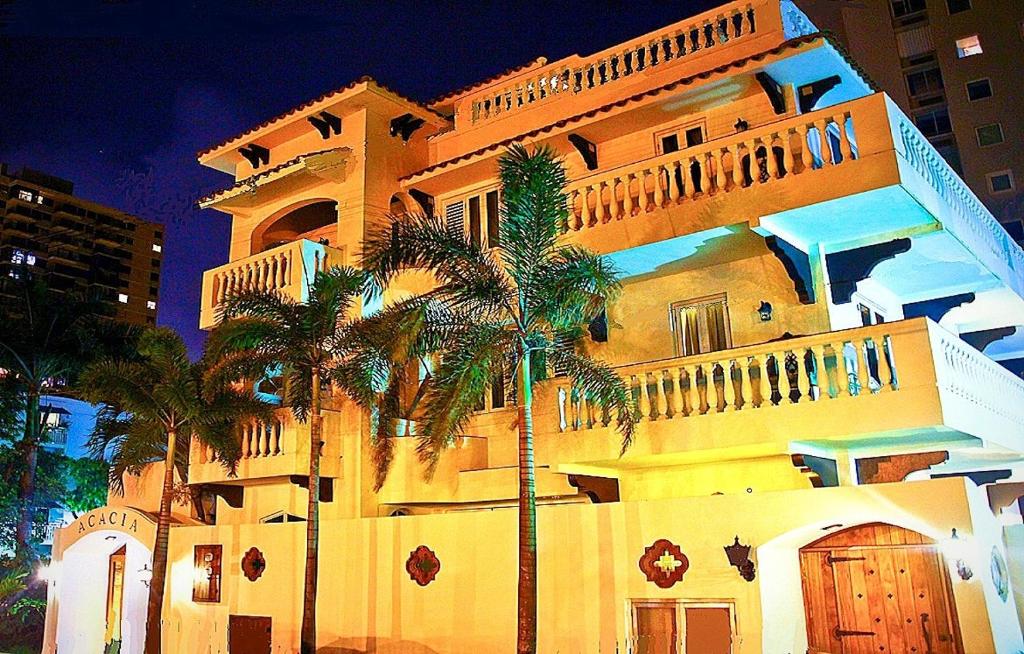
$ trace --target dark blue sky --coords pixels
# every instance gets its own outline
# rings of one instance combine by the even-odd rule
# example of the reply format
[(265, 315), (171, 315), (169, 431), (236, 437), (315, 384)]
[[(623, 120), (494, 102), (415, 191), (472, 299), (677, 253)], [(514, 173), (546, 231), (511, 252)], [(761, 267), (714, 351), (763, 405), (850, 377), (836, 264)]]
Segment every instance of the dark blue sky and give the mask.
[(711, 0), (603, 2), (595, 1), (423, 2), (397, 1), (333, 2), (270, 0), (201, 2), (112, 0), (100, 1), (6, 0), (0, 6), (0, 161), (39, 169), (74, 181), (76, 194), (167, 224), (158, 321), (180, 331), (196, 354), (204, 338), (197, 328), (201, 272), (226, 262), (229, 219), (221, 213), (194, 209), (195, 198), (230, 181), (225, 175), (198, 166), (194, 153), (366, 73), (405, 95), (425, 100), (544, 55), (550, 59), (596, 51), (721, 3)]

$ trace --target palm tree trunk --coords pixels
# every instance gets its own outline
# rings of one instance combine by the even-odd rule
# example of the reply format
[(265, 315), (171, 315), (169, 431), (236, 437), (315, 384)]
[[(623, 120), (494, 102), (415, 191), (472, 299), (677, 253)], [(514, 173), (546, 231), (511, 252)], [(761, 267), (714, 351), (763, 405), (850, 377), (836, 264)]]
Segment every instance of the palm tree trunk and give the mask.
[(537, 641), (537, 560), (536, 527), (536, 506), (533, 449), (532, 391), (529, 350), (522, 355), (517, 403), (519, 448), (519, 516), (518, 535), (519, 557), (518, 584), (518, 621), (517, 654), (535, 654)]
[(173, 494), (176, 442), (176, 430), (168, 430), (167, 450), (165, 462), (165, 472), (153, 554), (153, 566), (148, 598), (145, 646), (145, 654), (161, 654), (162, 619), (162, 609), (166, 577), (170, 520), (170, 512)]
[(28, 556), (31, 552), (31, 535), (35, 510), (34, 501), (39, 442), (42, 429), (40, 421), (40, 396), (38, 390), (30, 388), (27, 394), (25, 412), (25, 421), (22, 440), (18, 448), (24, 461), (24, 467), (19, 481), (18, 498), (19, 514), (16, 529), (16, 544), (19, 556)]
[(318, 572), (318, 548), (320, 465), (320, 457), (322, 434), (320, 375), (314, 372), (312, 379), (312, 396), (310, 422), (310, 455), (308, 485), (308, 500), (306, 534), (306, 560), (304, 582), (303, 609), (300, 637), (301, 642), (300, 649), (301, 654), (316, 654), (316, 603)]

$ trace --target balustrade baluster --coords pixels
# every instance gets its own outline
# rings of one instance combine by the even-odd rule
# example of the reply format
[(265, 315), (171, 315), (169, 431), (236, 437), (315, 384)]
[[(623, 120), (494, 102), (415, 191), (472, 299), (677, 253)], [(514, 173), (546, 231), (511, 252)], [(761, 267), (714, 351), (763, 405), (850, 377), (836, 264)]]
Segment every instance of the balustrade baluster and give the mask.
[(751, 185), (758, 185), (763, 183), (761, 172), (761, 166), (757, 156), (757, 139), (751, 139), (745, 142), (745, 144), (748, 153), (749, 169)]
[(661, 370), (651, 373), (656, 384), (657, 396), (657, 409), (659, 418), (664, 419), (668, 417), (668, 402), (664, 387), (665, 370)]
[[(728, 183), (725, 167), (725, 155), (727, 151), (721, 148), (716, 148), (710, 156), (714, 159), (715, 169), (715, 192), (725, 191)], [(709, 187), (708, 191), (712, 190)]]
[(829, 386), (829, 380), (826, 367), (824, 345), (810, 345), (814, 377), (813, 382), (814, 383), (810, 384), (813, 396), (815, 400), (827, 398), (831, 398)]
[(624, 217), (631, 217), (634, 212), (634, 205), (632, 191), (633, 174), (625, 174), (624, 194), (623, 201), (624, 206), (623, 209)]
[(603, 197), (605, 182), (601, 181), (596, 184), (595, 209), (595, 224), (600, 224), (604, 223), (606, 214)]
[(766, 406), (771, 406), (771, 393), (772, 393), (768, 368), (768, 354), (758, 354), (756, 361), (758, 376), (756, 384), (757, 392), (757, 402), (755, 406), (759, 408)]
[(807, 360), (806, 358), (807, 350), (798, 348), (792, 352), (796, 359), (797, 390), (800, 396), (798, 401), (803, 402), (811, 401), (810, 390), (809, 375), (806, 364)]
[(641, 421), (648, 421), (651, 419), (652, 407), (647, 382), (647, 373), (639, 373), (637, 377), (640, 393), (640, 399)]
[(677, 204), (680, 197), (680, 190), (676, 179), (682, 179), (682, 175), (679, 174), (680, 166), (678, 161), (673, 161), (669, 163), (668, 174), (668, 191), (669, 199), (672, 204)]
[[(847, 357), (848, 351), (845, 342), (840, 341), (838, 347), (832, 346), (836, 353), (837, 365), (837, 374), (838, 396), (842, 397), (849, 396), (857, 395), (856, 361), (855, 357), (852, 361)], [(855, 354), (856, 348), (852, 348)], [(853, 367), (851, 370), (851, 363)]]
[(688, 364), (683, 367), (686, 374), (686, 386), (683, 392), (683, 396), (685, 408), (685, 415), (690, 416), (698, 412), (700, 403), (699, 394), (697, 390), (696, 377), (696, 366)]
[(844, 162), (852, 160), (853, 156), (852, 146), (847, 129), (846, 120), (847, 118), (845, 114), (837, 114), (834, 118), (839, 130), (840, 146), (840, 151)]
[(254, 420), (249, 423), (248, 427), (250, 438), (251, 447), (250, 456), (254, 458), (261, 456), (261, 442), (260, 435), (257, 428), (258, 423)]
[(590, 419), (588, 401), (584, 392), (580, 389), (578, 390), (579, 404), (579, 418), (581, 429), (590, 429), (592, 426)]
[(832, 166), (834, 161), (832, 150), (832, 144), (827, 131), (828, 122), (824, 117), (814, 122), (814, 126), (817, 128), (820, 141), (820, 148), (822, 164), (822, 168)]
[(647, 184), (648, 170), (645, 168), (640, 170), (637, 177), (638, 181), (638, 205), (640, 213), (645, 213), (651, 210), (651, 207), (648, 201), (647, 192), (646, 188)]
[(813, 154), (810, 147), (810, 140), (814, 135), (808, 128), (808, 124), (801, 124), (796, 127), (796, 131), (800, 139), (801, 150), (800, 154), (801, 166), (801, 173), (813, 167)]
[(780, 175), (780, 177), (794, 173), (794, 158), (791, 139), (791, 132), (788, 127), (779, 135), (782, 141), (783, 153), (783, 166), (784, 170)]
[(734, 188), (741, 188), (744, 184), (745, 181), (742, 168), (743, 168), (741, 150), (741, 144), (734, 144), (728, 147), (732, 155), (732, 179)]
[(681, 369), (677, 364), (669, 370), (671, 385), (671, 394), (672, 418), (682, 417), (685, 413), (685, 409), (683, 401), (682, 388)]
[(786, 363), (786, 350), (774, 352), (774, 358), (778, 375), (777, 388), (781, 397), (778, 404), (781, 405), (791, 402), (791, 389)]
[(772, 134), (765, 138), (761, 138), (766, 150), (766, 166), (768, 181), (780, 177), (777, 162), (774, 151), (774, 145), (776, 134)]
[(753, 386), (751, 376), (751, 366), (753, 362), (753, 356), (748, 356), (745, 363), (738, 361), (737, 366), (740, 372), (740, 388), (741, 400), (737, 408), (746, 409), (753, 407)]
[(855, 349), (856, 356), (858, 357), (858, 363), (857, 368), (859, 385), (862, 393), (871, 393), (872, 389), (871, 385), (869, 349), (869, 339), (863, 338)]
[(665, 195), (662, 183), (664, 178), (664, 170), (659, 164), (651, 168), (654, 181), (654, 191), (653, 193), (654, 205), (655, 209), (663, 207)]
[(702, 155), (698, 155), (697, 161), (699, 162), (699, 178), (701, 189), (702, 196), (710, 195), (711, 190), (710, 187), (710, 153), (706, 153)]
[(733, 370), (732, 366), (734, 362), (731, 360), (726, 360), (721, 362), (723, 378), (723, 382), (722, 391), (723, 389), (722, 408), (722, 412), (730, 412), (736, 410), (736, 406), (735, 388), (733, 384)]
[(580, 188), (581, 198), (580, 230), (590, 226), (591, 222), (591, 215), (589, 203), (589, 194), (590, 188), (589, 185)]
[(613, 221), (620, 219), (620, 211), (617, 195), (618, 197), (619, 176), (614, 176), (609, 183), (609, 212), (610, 220)]
[(682, 169), (680, 179), (682, 180), (683, 192), (683, 197), (687, 199), (693, 198), (695, 191), (695, 187), (691, 175), (692, 166), (697, 161), (692, 157), (687, 157), (682, 164)]

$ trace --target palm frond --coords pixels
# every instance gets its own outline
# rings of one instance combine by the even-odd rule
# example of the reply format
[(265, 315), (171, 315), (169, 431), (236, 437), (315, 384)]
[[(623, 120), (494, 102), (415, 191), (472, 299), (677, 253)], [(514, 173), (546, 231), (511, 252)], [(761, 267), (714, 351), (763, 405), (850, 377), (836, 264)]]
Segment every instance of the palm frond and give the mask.
[(537, 267), (533, 289), (529, 299), (532, 320), (546, 323), (556, 330), (563, 330), (577, 327), (593, 318), (618, 296), (622, 286), (619, 281), (620, 273), (607, 258), (574, 246), (557, 248), (552, 257)]
[(616, 426), (622, 440), (621, 452), (624, 453), (632, 443), (636, 425), (640, 416), (639, 410), (630, 392), (622, 378), (608, 365), (584, 355), (569, 351), (564, 348), (549, 347), (546, 352), (547, 357), (557, 367), (564, 370), (572, 380), (575, 391), (587, 398), (588, 403), (598, 406), (609, 411), (616, 421)]

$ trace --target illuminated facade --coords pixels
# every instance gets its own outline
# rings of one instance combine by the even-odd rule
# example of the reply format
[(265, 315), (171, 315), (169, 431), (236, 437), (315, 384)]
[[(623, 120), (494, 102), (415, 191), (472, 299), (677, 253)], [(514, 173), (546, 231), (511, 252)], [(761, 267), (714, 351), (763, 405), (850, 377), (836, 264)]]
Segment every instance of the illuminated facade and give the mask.
[[(1024, 381), (1008, 370), (1024, 352), (1024, 254), (903, 113), (788, 1), (734, 2), (599, 53), (550, 62), (541, 59), (423, 105), (363, 78), (198, 155), (201, 163), (233, 175), (236, 182), (202, 202), (233, 217), (229, 263), (204, 274), (200, 325), (212, 328), (218, 302), (242, 285), (272, 289), (302, 299), (305, 278), (322, 265), (357, 262), (362, 235), (389, 212), (431, 210), (471, 238), (492, 240), (499, 201), (495, 164), (507, 143), (547, 144), (565, 155), (572, 208), (564, 238), (610, 256), (626, 275), (623, 295), (591, 329), (587, 350), (617, 366), (644, 412), (634, 445), (621, 457), (614, 428), (559, 376), (539, 384), (536, 395), (540, 652), (727, 653), (863, 652), (1014, 653), (1020, 650), (1024, 539), (1019, 497), (1024, 494)], [(319, 644), (324, 652), (508, 652), (515, 641), (516, 440), (509, 401), (498, 387), (426, 483), (410, 438), (400, 438), (390, 477), (373, 493), (366, 417), (335, 396), (325, 418), (318, 609)], [(198, 446), (191, 453), (190, 482), (205, 486), (205, 525), (185, 506), (171, 535), (164, 636), (168, 652), (298, 651), (309, 429), (282, 409), (274, 421), (242, 428), (243, 458), (234, 479)], [(160, 474), (152, 469), (111, 506), (84, 517), (58, 534), (45, 652), (64, 651), (120, 633), (125, 651), (139, 652), (138, 593)], [(426, 281), (409, 274), (388, 290), (386, 301), (425, 289)], [(124, 593), (104, 606), (104, 587)]]

